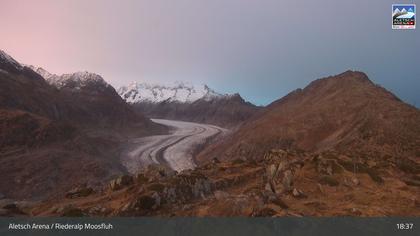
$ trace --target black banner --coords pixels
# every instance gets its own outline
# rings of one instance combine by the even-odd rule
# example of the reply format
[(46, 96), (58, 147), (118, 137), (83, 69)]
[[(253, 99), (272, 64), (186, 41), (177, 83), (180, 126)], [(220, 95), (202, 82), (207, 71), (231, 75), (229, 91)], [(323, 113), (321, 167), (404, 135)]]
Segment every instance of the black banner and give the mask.
[(341, 236), (352, 235), (365, 236), (379, 235), (383, 236), (392, 235), (420, 235), (420, 218), (394, 218), (390, 217), (380, 218), (359, 218), (349, 217), (327, 218), (296, 218), (292, 217), (276, 218), (151, 218), (138, 218), (0, 218), (0, 235), (91, 235), (147, 235), (160, 236), (167, 235), (180, 236), (197, 235), (201, 236), (212, 235), (222, 236), (227, 235), (243, 236), (282, 235)]

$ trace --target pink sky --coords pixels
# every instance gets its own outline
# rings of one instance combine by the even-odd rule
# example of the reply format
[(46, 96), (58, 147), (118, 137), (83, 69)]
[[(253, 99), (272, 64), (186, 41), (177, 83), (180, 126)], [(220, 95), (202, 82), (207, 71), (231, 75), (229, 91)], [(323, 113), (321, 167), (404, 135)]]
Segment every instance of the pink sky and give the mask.
[(291, 91), (321, 77), (337, 74), (349, 69), (365, 71), (373, 81), (391, 90), (407, 102), (420, 104), (418, 89), (420, 85), (419, 50), (419, 29), (408, 31), (392, 31), (391, 26), (392, 0), (354, 0), (350, 1), (322, 0), (283, 1), (277, 0), (99, 0), (0, 0), (0, 48), (22, 63), (40, 66), (53, 73), (61, 74), (85, 70), (103, 75), (104, 79), (116, 87), (135, 81), (168, 82), (181, 80), (196, 83), (205, 83), (222, 93), (238, 92), (247, 99), (258, 104), (266, 104), (285, 95)]
[(100, 27), (100, 19), (92, 16), (95, 11), (95, 6), (86, 4), (80, 5), (74, 4), (70, 1), (6, 1), (2, 0), (1, 4), (0, 13), (1, 18), (0, 27), (4, 33), (0, 38), (0, 44), (1, 48), (21, 62), (41, 66), (49, 70), (54, 73), (62, 73), (83, 70), (94, 70), (98, 68), (105, 49), (98, 39), (104, 31)]

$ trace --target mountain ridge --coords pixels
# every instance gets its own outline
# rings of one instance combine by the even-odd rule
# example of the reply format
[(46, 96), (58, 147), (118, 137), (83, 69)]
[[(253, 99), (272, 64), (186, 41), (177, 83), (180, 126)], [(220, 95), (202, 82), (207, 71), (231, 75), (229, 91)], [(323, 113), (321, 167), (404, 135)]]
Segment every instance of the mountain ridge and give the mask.
[(170, 119), (186, 121), (211, 124), (229, 128), (236, 127), (253, 115), (260, 109), (251, 103), (244, 100), (239, 93), (231, 94), (224, 94), (217, 92), (205, 85), (196, 86), (185, 82), (177, 82), (171, 85), (156, 84), (143, 82), (144, 83), (133, 83), (129, 86), (124, 86), (117, 90), (120, 96), (136, 110), (151, 118)]
[(93, 84), (99, 87), (113, 87), (105, 81), (102, 76), (98, 75), (98, 74), (86, 71), (80, 71), (72, 73), (68, 73), (59, 75), (51, 73), (41, 67), (37, 67), (32, 65), (25, 65), (40, 75), (51, 85), (59, 89), (67, 88), (75, 91), (87, 86), (90, 84)]
[(148, 102), (153, 103), (168, 102), (191, 103), (196, 101), (202, 99), (210, 100), (214, 98), (225, 96), (212, 90), (205, 84), (197, 86), (187, 82), (183, 82), (177, 81), (172, 84), (139, 82), (132, 82), (127, 86), (123, 86), (118, 89), (118, 92), (121, 97), (129, 103), (134, 104), (132, 103)]
[[(291, 148), (314, 152), (332, 149), (345, 151), (376, 152), (386, 155), (397, 155), (399, 149), (411, 150), (410, 155), (416, 155), (420, 150), (413, 150), (420, 142), (418, 138), (420, 133), (420, 111), (416, 108), (403, 102), (393, 94), (380, 86), (376, 85), (362, 72), (347, 71), (341, 74), (313, 81), (303, 89), (298, 89), (273, 102), (263, 109), (260, 113), (249, 120), (227, 140), (205, 150), (199, 159), (204, 160), (210, 154), (225, 158), (260, 158), (266, 152), (273, 148), (287, 149)], [(354, 149), (348, 147), (359, 147)]]
[[(68, 165), (75, 161), (64, 153), (49, 149), (48, 153), (53, 158), (40, 158), (40, 153), (30, 153), (22, 157), (20, 168), (10, 168), (11, 163), (0, 159), (0, 170), (6, 178), (1, 178), (3, 191), (10, 195), (10, 191), (24, 195), (28, 188), (35, 192), (53, 190), (55, 186), (43, 179), (46, 172), (48, 177), (65, 184), (72, 182), (76, 187), (64, 193), (65, 188), (60, 188), (60, 193), (46, 200), (30, 205), (18, 202), (12, 210), (2, 211), (7, 215), (15, 215), (17, 210), (20, 215), (41, 216), (93, 216), (97, 217), (134, 216), (178, 216), (182, 217), (199, 216), (254, 216), (258, 217), (285, 216), (417, 216), (419, 204), (420, 144), (420, 115), (417, 109), (404, 103), (385, 89), (373, 83), (364, 73), (348, 71), (338, 75), (315, 80), (302, 89), (297, 89), (257, 112), (251, 112), (237, 129), (232, 129), (232, 136), (225, 136), (209, 146), (196, 158), (199, 165), (195, 169), (176, 172), (163, 165), (151, 165), (135, 175), (120, 175), (105, 183), (91, 182), (102, 178), (116, 164), (114, 159), (96, 153), (113, 145), (111, 140), (97, 140), (93, 143), (85, 138), (75, 143), (67, 144), (71, 150), (83, 150), (86, 156), (78, 157), (77, 162), (86, 163), (81, 169), (79, 165)], [(192, 118), (191, 114), (202, 114), (196, 119), (223, 117), (244, 101), (238, 94), (228, 99), (199, 100), (189, 103), (161, 102), (153, 105), (169, 105), (178, 112), (186, 114), (188, 119)], [(43, 138), (60, 132), (53, 124), (38, 116), (28, 117), (26, 113), (5, 114), (6, 121), (18, 117), (21, 122), (16, 122), (16, 130), (27, 130), (27, 123), (48, 127), (48, 132), (38, 132), (37, 126), (29, 126), (32, 136)], [(43, 185), (37, 184), (39, 180), (30, 177), (35, 176), (42, 179)], [(180, 106), (187, 106), (183, 111)], [(211, 116), (215, 112), (219, 115)]]
[(166, 132), (166, 128), (153, 122), (134, 110), (122, 100), (113, 87), (104, 83), (102, 79), (91, 73), (81, 73), (69, 74), (64, 82), (58, 85), (51, 84), (40, 75), (29, 67), (19, 63), (3, 51), (0, 51), (0, 171), (5, 175), (0, 180), (0, 195), (16, 199), (41, 199), (69, 190), (72, 186), (84, 183), (93, 186), (116, 175), (120, 175), (126, 171), (119, 159), (121, 145), (130, 137), (137, 137), (146, 135), (161, 134)]

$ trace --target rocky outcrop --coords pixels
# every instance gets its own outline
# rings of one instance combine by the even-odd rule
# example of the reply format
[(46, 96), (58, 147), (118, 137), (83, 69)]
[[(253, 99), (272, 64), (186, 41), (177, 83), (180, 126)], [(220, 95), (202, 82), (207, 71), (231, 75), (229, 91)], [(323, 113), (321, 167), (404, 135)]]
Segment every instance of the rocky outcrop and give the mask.
[(294, 174), (296, 171), (296, 169), (303, 167), (303, 161), (295, 158), (292, 159), (289, 153), (285, 151), (280, 149), (281, 150), (272, 150), (264, 156), (264, 162), (266, 163), (266, 167), (265, 180), (266, 184), (265, 189), (277, 194), (290, 193), (293, 189)]
[[(349, 216), (418, 215), (419, 200), (417, 196), (420, 190), (416, 183), (418, 178), (401, 170), (395, 165), (387, 166), (383, 163), (364, 163), (346, 155), (335, 152), (310, 153), (292, 150), (271, 149), (259, 161), (243, 159), (215, 162), (191, 170), (178, 173), (172, 172), (168, 173), (163, 166), (154, 166), (132, 177), (132, 181), (117, 180), (122, 183), (117, 191), (111, 191), (107, 185), (104, 190), (92, 194), (85, 198), (59, 199), (43, 203), (30, 209), (36, 215), (62, 215), (64, 211), (56, 211), (70, 204), (77, 209), (76, 213), (91, 216), (251, 216), (255, 217), (268, 216)], [(371, 170), (375, 170), (377, 176), (372, 178)], [(384, 182), (377, 182), (378, 177), (382, 178)]]
[(20, 209), (16, 203), (8, 203), (6, 204), (0, 204), (0, 216), (14, 217), (19, 216), (23, 216), (27, 215)]
[(75, 198), (86, 197), (94, 193), (94, 189), (92, 187), (88, 187), (85, 185), (81, 185), (83, 186), (77, 187), (67, 192), (65, 196), (67, 198)]
[(133, 184), (133, 177), (128, 175), (124, 175), (110, 181), (109, 186), (110, 190), (112, 191), (116, 191), (121, 189), (122, 188), (130, 185)]
[[(141, 188), (136, 192), (135, 196), (114, 213), (118, 215), (149, 215), (154, 211), (158, 211), (162, 205), (181, 205), (194, 200), (203, 199), (207, 196), (212, 193), (210, 181), (204, 176), (193, 171), (189, 171), (176, 174), (173, 172), (168, 173), (161, 171), (165, 168), (157, 165), (142, 173), (138, 174), (133, 185)], [(155, 171), (160, 169), (160, 171), (157, 176)]]

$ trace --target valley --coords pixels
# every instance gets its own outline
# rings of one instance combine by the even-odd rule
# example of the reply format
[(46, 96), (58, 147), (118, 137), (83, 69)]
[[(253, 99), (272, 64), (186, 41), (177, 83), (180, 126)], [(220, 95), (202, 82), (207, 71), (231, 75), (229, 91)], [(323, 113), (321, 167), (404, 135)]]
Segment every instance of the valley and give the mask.
[(59, 75), (51, 74), (41, 68), (21, 64), (0, 49), (0, 173), (0, 216), (184, 216), (418, 216), (420, 207), (420, 113), (418, 108), (405, 103), (389, 91), (373, 82), (364, 72), (351, 71), (315, 80), (264, 107), (256, 106), (246, 101), (238, 94), (222, 94), (205, 86), (195, 86), (183, 83), (168, 86), (141, 83), (115, 89), (98, 74), (85, 71)]
[(138, 138), (130, 140), (128, 146), (127, 150), (123, 155), (122, 160), (123, 164), (130, 173), (134, 174), (151, 164), (162, 164), (167, 166), (174, 170), (179, 171), (187, 169), (192, 169), (196, 167), (193, 157), (193, 153), (198, 147), (215, 138), (219, 135), (227, 133), (227, 129), (211, 125), (171, 120), (159, 119), (152, 119), (153, 122), (170, 127), (171, 131), (170, 134), (164, 135), (157, 135)]

